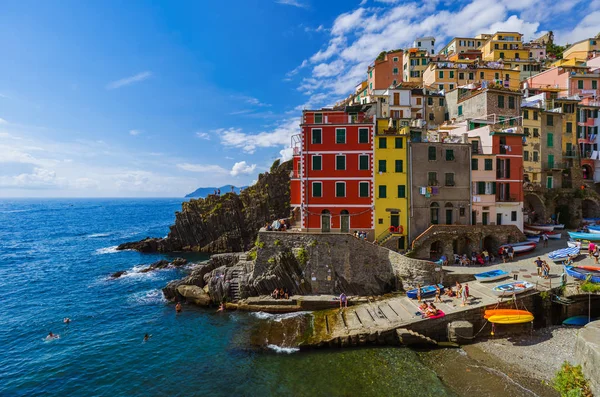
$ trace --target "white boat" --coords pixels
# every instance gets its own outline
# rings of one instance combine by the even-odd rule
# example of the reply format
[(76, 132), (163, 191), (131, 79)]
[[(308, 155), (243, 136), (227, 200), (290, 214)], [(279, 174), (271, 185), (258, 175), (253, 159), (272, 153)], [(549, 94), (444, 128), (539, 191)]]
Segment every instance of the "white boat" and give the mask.
[(529, 225), (524, 226), (528, 229), (550, 232), (554, 230), (555, 225), (531, 225), (527, 224)]
[(510, 296), (514, 294), (519, 294), (525, 292), (534, 288), (534, 284), (525, 281), (521, 281), (517, 280), (512, 282), (495, 286), (492, 290), (493, 293), (498, 296)]
[(524, 233), (528, 235), (538, 235), (542, 232), (539, 230), (535, 230), (527, 228), (529, 227), (524, 227)]
[(558, 232), (554, 233), (546, 233), (547, 237), (550, 239), (556, 239), (558, 240), (562, 238), (562, 233)]
[(538, 236), (528, 236), (527, 239), (528, 241), (533, 242), (539, 243), (540, 238), (539, 234)]
[(600, 226), (596, 225), (588, 225), (587, 227), (589, 232), (592, 233), (600, 234)]
[(589, 242), (587, 241), (581, 242), (583, 241), (568, 240), (567, 243), (568, 247), (573, 248), (577, 247), (583, 250), (588, 250), (589, 246)]
[(537, 243), (530, 241), (526, 241), (524, 242), (509, 244), (501, 245), (499, 248), (499, 255), (503, 248), (504, 249), (509, 248), (507, 247), (512, 247), (515, 255), (519, 255), (519, 254), (531, 251), (535, 249), (537, 245)]

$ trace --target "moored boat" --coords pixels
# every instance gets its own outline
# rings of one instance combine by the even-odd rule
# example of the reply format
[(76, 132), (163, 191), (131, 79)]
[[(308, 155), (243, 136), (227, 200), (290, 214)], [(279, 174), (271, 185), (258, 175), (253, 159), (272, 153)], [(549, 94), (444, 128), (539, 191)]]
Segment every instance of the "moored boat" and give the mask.
[(576, 265), (578, 266), (573, 266), (582, 269), (584, 269), (590, 271), (600, 272), (600, 266), (596, 266), (582, 265)]
[(528, 311), (524, 310), (512, 309), (492, 309), (488, 310), (485, 310), (484, 316), (485, 320), (492, 316), (497, 315), (531, 315), (532, 313)]
[(531, 322), (534, 320), (534, 316), (531, 313), (527, 315), (526, 314), (504, 315), (495, 315), (488, 318), (488, 322), (499, 324), (518, 324)]
[(577, 240), (575, 239), (594, 241), (600, 241), (600, 234), (598, 233), (593, 233), (575, 232), (571, 232), (569, 231), (568, 233), (571, 238), (572, 239)]
[[(436, 293), (435, 285), (428, 285), (426, 286), (422, 286), (421, 289), (421, 297), (432, 295)], [(411, 298), (412, 299), (417, 299), (418, 295), (417, 292), (417, 288), (410, 290), (406, 293), (407, 297)], [(437, 284), (440, 289), (442, 294), (444, 291), (444, 286), (441, 284)]]
[(536, 236), (534, 235), (538, 235), (542, 232), (540, 230), (536, 230), (528, 228), (529, 227), (524, 227), (524, 233), (527, 235), (531, 235)]
[(588, 225), (587, 227), (590, 233), (599, 234), (600, 234), (600, 225)]
[(599, 222), (600, 222), (600, 218), (583, 218), (582, 222), (586, 224), (595, 224)]
[(526, 228), (534, 230), (545, 231), (550, 232), (554, 230), (554, 225), (532, 225), (528, 224), (524, 226), (526, 227)]
[(580, 315), (576, 316), (573, 316), (568, 318), (564, 320), (562, 324), (565, 325), (579, 326), (583, 326), (587, 324), (591, 321), (593, 321), (596, 319), (592, 318), (590, 319), (588, 316), (584, 315)]
[(554, 230), (560, 229), (564, 229), (565, 225), (563, 224), (557, 224), (555, 225), (554, 226)]
[(490, 271), (476, 274), (474, 276), (478, 281), (485, 282), (494, 281), (499, 279), (508, 277), (509, 273), (505, 271), (500, 269)]
[(492, 288), (492, 293), (498, 296), (509, 296), (515, 294), (519, 294), (525, 292), (534, 288), (534, 284), (524, 281), (520, 281), (518, 280), (513, 282), (498, 285)]
[(562, 233), (558, 232), (554, 232), (556, 233), (546, 233), (547, 237), (550, 239), (561, 239), (562, 237)]
[(582, 250), (588, 250), (589, 246), (589, 241), (583, 241), (568, 240), (567, 242), (567, 246), (570, 247), (578, 247)]
[(578, 256), (580, 252), (580, 248), (578, 247), (567, 247), (569, 248), (565, 248), (554, 251), (548, 254), (548, 257), (553, 261), (557, 263), (563, 262), (572, 256)]
[(587, 270), (586, 269), (570, 266), (564, 266), (565, 273), (572, 277), (582, 280), (588, 280), (594, 283), (600, 283), (600, 272)]
[(539, 234), (538, 236), (529, 236), (528, 235), (527, 240), (532, 242), (539, 243), (540, 238)]
[(515, 255), (518, 255), (524, 253), (529, 252), (535, 249), (537, 245), (537, 243), (530, 241), (525, 241), (527, 242), (523, 242), (511, 244), (506, 244), (499, 247), (499, 253), (503, 248), (505, 249), (509, 247), (510, 246), (512, 246)]

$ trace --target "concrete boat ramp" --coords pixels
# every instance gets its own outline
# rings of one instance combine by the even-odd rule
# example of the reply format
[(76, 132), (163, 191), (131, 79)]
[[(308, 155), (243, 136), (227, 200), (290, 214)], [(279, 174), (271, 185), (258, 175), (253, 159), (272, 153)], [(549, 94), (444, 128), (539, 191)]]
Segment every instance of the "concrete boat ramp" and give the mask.
[[(469, 282), (470, 296), (467, 306), (461, 306), (462, 300), (443, 296), (442, 303), (435, 303), (436, 307), (445, 313), (444, 317), (436, 319), (422, 318), (418, 313), (418, 302), (403, 296), (399, 296), (353, 305), (343, 309), (334, 309), (317, 311), (281, 321), (272, 329), (277, 333), (287, 334), (285, 342), (278, 336), (267, 337), (267, 343), (278, 342), (290, 347), (321, 347), (328, 346), (335, 347), (356, 346), (366, 344), (425, 344), (434, 345), (439, 341), (447, 341), (448, 324), (457, 321), (467, 321), (472, 324), (473, 329), (472, 333), (476, 333), (487, 325), (491, 330), (491, 325), (483, 318), (484, 310), (495, 307), (514, 308), (515, 304), (510, 297), (500, 299), (492, 293), (491, 288), (501, 282), (484, 284), (477, 282)], [(524, 308), (533, 312), (534, 299), (545, 287), (540, 284), (537, 289), (516, 296), (519, 308)], [(434, 298), (429, 296), (425, 301), (432, 302)], [(289, 325), (285, 326), (286, 320), (291, 320)], [(525, 324), (530, 330), (531, 324)], [(302, 332), (293, 332), (299, 328)]]

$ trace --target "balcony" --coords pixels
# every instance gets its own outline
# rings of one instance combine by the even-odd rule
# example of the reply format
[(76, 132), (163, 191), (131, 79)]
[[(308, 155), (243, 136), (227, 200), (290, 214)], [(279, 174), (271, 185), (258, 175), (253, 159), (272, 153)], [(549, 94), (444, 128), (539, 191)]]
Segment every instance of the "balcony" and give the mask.
[(544, 162), (542, 165), (542, 169), (545, 171), (557, 171), (569, 168), (569, 167), (568, 163), (564, 162)]
[(576, 158), (577, 156), (577, 151), (575, 150), (568, 150), (564, 152), (563, 153), (563, 157), (568, 158)]
[(517, 195), (497, 195), (496, 198), (496, 202), (517, 202)]

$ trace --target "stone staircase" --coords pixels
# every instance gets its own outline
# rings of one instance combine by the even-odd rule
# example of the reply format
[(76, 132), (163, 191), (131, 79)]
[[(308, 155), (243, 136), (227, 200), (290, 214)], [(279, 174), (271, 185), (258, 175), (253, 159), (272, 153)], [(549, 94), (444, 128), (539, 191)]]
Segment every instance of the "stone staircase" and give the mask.
[(240, 290), (239, 286), (240, 280), (240, 273), (243, 271), (240, 269), (233, 269), (232, 272), (232, 276), (233, 276), (230, 282), (230, 289), (229, 294), (233, 301), (238, 301), (240, 298)]
[(438, 342), (426, 336), (411, 330), (404, 328), (397, 328), (396, 332), (400, 343), (407, 346), (421, 345), (432, 346), (437, 346)]

